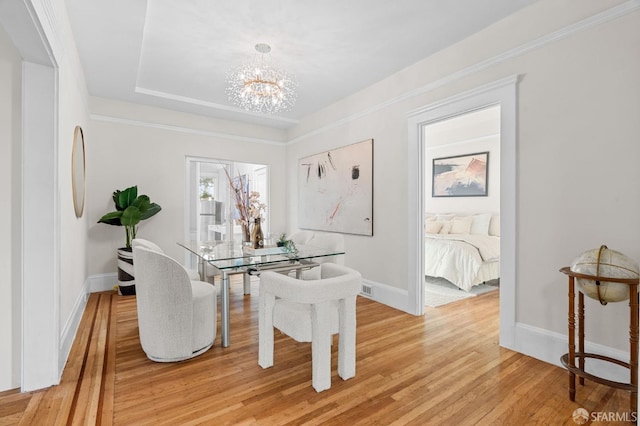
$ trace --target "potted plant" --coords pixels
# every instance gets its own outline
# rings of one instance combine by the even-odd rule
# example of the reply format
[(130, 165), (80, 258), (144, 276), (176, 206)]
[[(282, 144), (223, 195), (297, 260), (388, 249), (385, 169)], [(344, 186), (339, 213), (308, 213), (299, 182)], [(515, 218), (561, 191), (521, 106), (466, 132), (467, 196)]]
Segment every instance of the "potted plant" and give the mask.
[(282, 233), (279, 238), (279, 239), (276, 243), (277, 247), (281, 247), (284, 253), (289, 254), (295, 254), (297, 253), (297, 249), (293, 240), (288, 239), (286, 233)]
[(277, 247), (284, 247), (289, 240), (288, 241), (287, 235), (286, 233), (282, 233), (276, 243)]
[(135, 294), (135, 284), (133, 272), (133, 262), (131, 245), (131, 241), (136, 238), (137, 228), (140, 222), (153, 216), (159, 212), (161, 208), (157, 203), (151, 203), (148, 195), (138, 195), (137, 185), (121, 191), (117, 189), (113, 194), (113, 200), (115, 205), (116, 211), (110, 212), (101, 217), (98, 222), (116, 226), (124, 226), (126, 238), (124, 247), (118, 249), (118, 290), (121, 295), (131, 295)]

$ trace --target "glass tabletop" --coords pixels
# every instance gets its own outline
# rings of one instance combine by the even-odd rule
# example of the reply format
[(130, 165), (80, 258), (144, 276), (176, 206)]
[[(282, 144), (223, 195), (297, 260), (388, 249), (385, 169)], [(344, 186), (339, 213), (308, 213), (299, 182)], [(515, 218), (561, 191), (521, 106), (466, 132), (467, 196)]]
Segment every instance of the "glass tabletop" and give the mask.
[(346, 254), (344, 251), (336, 250), (331, 250), (326, 248), (309, 245), (296, 245), (297, 251), (294, 253), (283, 253), (281, 248), (269, 247), (262, 250), (255, 251), (237, 244), (233, 244), (228, 242), (212, 241), (191, 241), (177, 243), (219, 270), (224, 270), (246, 268), (259, 268), (260, 266), (274, 264), (290, 262), (295, 263), (316, 258), (333, 256)]

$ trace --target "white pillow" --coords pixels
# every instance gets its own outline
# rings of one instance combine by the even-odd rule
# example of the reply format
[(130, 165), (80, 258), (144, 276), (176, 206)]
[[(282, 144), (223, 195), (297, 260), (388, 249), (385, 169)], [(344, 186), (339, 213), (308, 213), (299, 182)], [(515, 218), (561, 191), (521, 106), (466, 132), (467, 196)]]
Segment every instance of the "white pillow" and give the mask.
[(435, 234), (439, 233), (443, 226), (443, 222), (431, 221), (427, 221), (425, 224), (425, 232), (428, 234)]
[(442, 222), (446, 222), (451, 220), (456, 216), (453, 214), (437, 214), (436, 216), (436, 220)]
[(500, 215), (492, 215), (490, 223), (488, 233), (491, 236), (500, 236)]
[(452, 221), (448, 221), (444, 222), (442, 227), (439, 232), (439, 234), (449, 234), (452, 226)]
[(472, 216), (473, 222), (471, 227), (470, 234), (485, 235), (489, 235), (489, 229), (491, 218), (491, 214), (479, 214)]
[(469, 217), (458, 217), (454, 218), (451, 222), (452, 223), (451, 228), (449, 232), (451, 234), (470, 234), (473, 219), (470, 215)]
[(425, 216), (425, 221), (436, 221), (436, 215), (428, 213)]

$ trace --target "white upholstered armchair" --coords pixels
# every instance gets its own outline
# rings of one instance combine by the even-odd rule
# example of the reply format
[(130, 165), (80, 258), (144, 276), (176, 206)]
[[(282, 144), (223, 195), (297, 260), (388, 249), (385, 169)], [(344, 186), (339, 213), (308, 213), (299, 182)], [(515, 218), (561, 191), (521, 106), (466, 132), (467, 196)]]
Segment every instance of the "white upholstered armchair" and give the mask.
[[(306, 242), (307, 245), (324, 248), (329, 250), (338, 251), (345, 251), (344, 235), (337, 233), (314, 233), (313, 237)], [(344, 265), (344, 256), (328, 256), (316, 259), (315, 258), (316, 263), (334, 263)]]
[(304, 245), (308, 243), (313, 237), (315, 232), (306, 230), (302, 230), (294, 233), (289, 237), (296, 245)]
[(191, 358), (206, 352), (213, 344), (216, 334), (216, 288), (207, 282), (191, 281), (186, 271), (179, 263), (162, 253), (139, 246), (133, 246), (134, 269), (136, 278), (136, 294), (140, 340), (143, 349), (149, 359), (159, 362), (172, 362)]
[(302, 280), (274, 272), (262, 272), (260, 280), (259, 321), (259, 365), (263, 368), (273, 367), (274, 357), (274, 327), (299, 342), (312, 342), (312, 385), (318, 392), (331, 388), (331, 342), (333, 334), (339, 333), (338, 350), (338, 375), (345, 380), (355, 376), (356, 316), (356, 299), (361, 287), (361, 276), (359, 272), (343, 266), (330, 263), (320, 265), (320, 279)]
[[(338, 233), (319, 233), (311, 231), (299, 231), (291, 236), (291, 239), (297, 244), (308, 246), (317, 247), (333, 251), (345, 251), (345, 244), (343, 235)], [(314, 259), (314, 262), (319, 264), (326, 263), (334, 263), (344, 265), (344, 256), (340, 255), (338, 256), (327, 256)], [(309, 270), (302, 271), (297, 273), (304, 279), (318, 279), (320, 276), (320, 269), (316, 267)]]
[[(154, 243), (145, 239), (137, 238), (132, 241), (132, 247), (144, 247), (150, 250), (158, 252), (164, 254), (164, 252), (161, 247)], [(191, 269), (187, 269), (185, 268), (191, 280), (201, 280), (200, 274), (197, 270)]]

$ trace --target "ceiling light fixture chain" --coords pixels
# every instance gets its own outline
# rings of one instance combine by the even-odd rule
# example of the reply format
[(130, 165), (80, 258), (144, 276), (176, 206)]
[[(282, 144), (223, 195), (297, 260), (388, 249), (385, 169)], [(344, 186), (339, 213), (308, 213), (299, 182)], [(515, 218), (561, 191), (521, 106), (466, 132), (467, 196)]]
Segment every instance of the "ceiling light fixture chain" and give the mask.
[(227, 82), (228, 86), (226, 90), (229, 99), (242, 108), (249, 111), (272, 114), (284, 111), (289, 111), (296, 103), (296, 83), (294, 77), (271, 64), (270, 55), (271, 47), (263, 43), (255, 44), (255, 49), (258, 53), (252, 62), (240, 66), (230, 71), (227, 75)]

